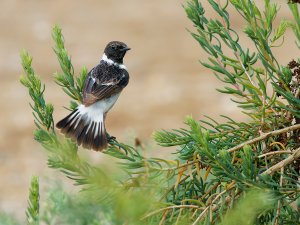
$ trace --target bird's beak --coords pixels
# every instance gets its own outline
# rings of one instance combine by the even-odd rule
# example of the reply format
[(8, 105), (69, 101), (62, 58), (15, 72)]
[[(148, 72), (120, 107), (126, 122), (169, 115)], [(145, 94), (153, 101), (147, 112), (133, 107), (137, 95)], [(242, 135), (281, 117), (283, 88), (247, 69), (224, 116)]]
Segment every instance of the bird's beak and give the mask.
[(126, 47), (121, 50), (123, 51), (127, 51), (131, 49), (132, 48)]

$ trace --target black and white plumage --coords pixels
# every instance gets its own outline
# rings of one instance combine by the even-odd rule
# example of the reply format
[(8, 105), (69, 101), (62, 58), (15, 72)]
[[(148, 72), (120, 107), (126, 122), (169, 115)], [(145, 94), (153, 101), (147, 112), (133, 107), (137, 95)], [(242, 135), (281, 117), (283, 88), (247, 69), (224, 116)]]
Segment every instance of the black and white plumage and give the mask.
[(126, 87), (129, 81), (129, 75), (126, 68), (123, 64), (123, 58), (129, 49), (126, 44), (116, 41), (112, 42), (108, 43), (105, 49), (100, 63), (89, 72), (85, 81), (85, 85), (83, 91), (83, 102), (69, 115), (57, 123), (57, 128), (68, 137), (70, 137), (85, 148), (100, 151), (107, 147), (107, 134), (105, 128), (105, 118), (108, 111), (112, 108), (124, 87)]

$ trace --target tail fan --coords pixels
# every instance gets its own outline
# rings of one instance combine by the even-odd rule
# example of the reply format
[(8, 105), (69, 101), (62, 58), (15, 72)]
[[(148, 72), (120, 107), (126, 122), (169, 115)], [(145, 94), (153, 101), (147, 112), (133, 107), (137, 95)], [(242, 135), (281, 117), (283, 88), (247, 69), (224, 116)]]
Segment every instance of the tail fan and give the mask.
[(92, 149), (96, 151), (101, 151), (107, 147), (107, 139), (105, 127), (104, 122), (103, 114), (97, 114), (95, 117), (95, 112), (89, 111), (87, 107), (81, 105), (67, 116), (56, 124), (56, 127), (62, 131), (66, 136), (71, 138), (79, 144), (77, 145), (82, 145), (83, 147), (88, 149)]

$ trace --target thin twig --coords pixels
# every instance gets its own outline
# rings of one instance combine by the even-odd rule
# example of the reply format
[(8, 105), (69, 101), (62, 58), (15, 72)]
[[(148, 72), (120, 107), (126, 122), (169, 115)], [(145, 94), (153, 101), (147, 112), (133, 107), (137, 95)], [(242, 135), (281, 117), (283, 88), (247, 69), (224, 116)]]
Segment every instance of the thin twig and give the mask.
[(173, 205), (175, 206), (171, 206), (159, 209), (149, 213), (141, 218), (141, 220), (143, 220), (151, 216), (161, 212), (164, 211), (172, 209), (183, 208), (188, 208), (199, 209), (203, 208), (195, 205)]
[(164, 222), (169, 211), (170, 210), (166, 210), (164, 213), (160, 222), (159, 225), (162, 225)]
[[(160, 199), (159, 201), (160, 201), (166, 197), (168, 193), (174, 189), (175, 188), (175, 184), (173, 185), (171, 185), (173, 186), (169, 188)], [(185, 177), (181, 179), (179, 183), (177, 185), (181, 184), (183, 182), (191, 176), (187, 175)], [(196, 169), (194, 170), (193, 171), (193, 172), (197, 170)]]
[(197, 218), (192, 225), (196, 225), (206, 213), (207, 211), (214, 202), (220, 198), (223, 194), (227, 192), (226, 188), (225, 190), (220, 193), (215, 197), (211, 203), (211, 204), (208, 205)]
[(219, 182), (215, 183), (210, 189), (209, 187), (209, 191), (208, 189), (205, 194), (202, 196), (201, 195), (201, 200), (203, 200), (206, 196), (210, 194), (211, 192), (212, 191), (218, 187), (218, 186), (222, 183)]
[(300, 124), (297, 124), (295, 125), (281, 129), (272, 131), (267, 133), (264, 133), (260, 136), (253, 139), (249, 140), (234, 147), (227, 150), (229, 152), (233, 152), (242, 148), (246, 145), (254, 144), (255, 143), (262, 140), (267, 138), (271, 136), (274, 136), (282, 133), (286, 133), (295, 130), (300, 129)]
[(206, 213), (206, 212), (209, 208), (209, 206), (205, 208), (202, 212), (197, 218), (192, 225), (196, 225), (200, 220)]
[(273, 152), (269, 152), (258, 156), (258, 158), (260, 158), (271, 155), (280, 154), (293, 154), (293, 152), (289, 151), (271, 151)]
[[(202, 212), (197, 218), (192, 225), (196, 225), (202, 218), (204, 216), (205, 216), (207, 211), (219, 198), (224, 194), (235, 186), (235, 181), (231, 182), (233, 183), (233, 185), (229, 187), (230, 188), (224, 190), (215, 197), (211, 202)], [(213, 210), (215, 210), (214, 208)]]
[[(275, 221), (275, 225), (278, 225), (280, 210), (280, 199), (279, 199), (277, 204), (276, 217)], [(280, 183), (280, 187), (282, 187), (283, 181), (283, 179), (284, 167), (281, 168)]]
[(149, 166), (150, 169), (162, 171), (170, 171), (179, 169), (193, 164), (200, 162), (199, 160), (196, 160), (192, 161), (179, 165), (175, 167), (166, 168), (152, 167)]
[(248, 72), (245, 67), (240, 57), (237, 52), (234, 52), (234, 54), (238, 60), (244, 71), (248, 79), (252, 85), (256, 88), (258, 88), (257, 84), (253, 81), (251, 77), (248, 73)]
[(286, 150), (285, 146), (283, 146), (285, 145), (280, 142), (275, 142), (277, 141), (273, 142), (270, 144), (270, 148), (271, 147), (274, 145), (280, 145), (284, 151), (285, 150)]
[(300, 148), (299, 148), (295, 150), (292, 155), (291, 155), (285, 159), (274, 165), (262, 173), (261, 175), (270, 175), (274, 173), (276, 171), (282, 168), (291, 163), (300, 157)]
[[(177, 217), (175, 225), (177, 225), (179, 221), (182, 211), (183, 208), (182, 207), (179, 211), (178, 217)], [(194, 210), (197, 211), (197, 210), (198, 209)]]

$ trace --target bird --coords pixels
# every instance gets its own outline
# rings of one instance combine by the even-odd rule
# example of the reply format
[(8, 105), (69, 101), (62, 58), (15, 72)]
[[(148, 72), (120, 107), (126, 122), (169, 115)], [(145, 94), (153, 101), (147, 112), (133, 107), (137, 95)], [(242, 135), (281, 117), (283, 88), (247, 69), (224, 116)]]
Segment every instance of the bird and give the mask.
[(105, 126), (105, 119), (108, 112), (114, 105), (123, 89), (126, 87), (129, 81), (129, 74), (126, 67), (123, 63), (123, 59), (126, 53), (130, 48), (125, 43), (118, 41), (111, 41), (106, 46), (99, 64), (90, 70), (86, 78), (82, 93), (82, 103), (67, 116), (58, 122), (56, 126), (65, 136), (70, 138), (77, 142), (77, 144), (82, 146), (87, 149), (91, 149), (97, 151), (102, 151), (107, 148), (109, 138), (111, 138), (106, 131)]

